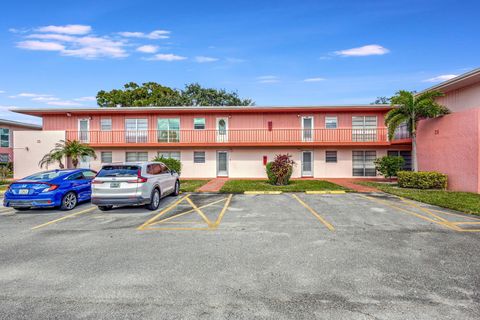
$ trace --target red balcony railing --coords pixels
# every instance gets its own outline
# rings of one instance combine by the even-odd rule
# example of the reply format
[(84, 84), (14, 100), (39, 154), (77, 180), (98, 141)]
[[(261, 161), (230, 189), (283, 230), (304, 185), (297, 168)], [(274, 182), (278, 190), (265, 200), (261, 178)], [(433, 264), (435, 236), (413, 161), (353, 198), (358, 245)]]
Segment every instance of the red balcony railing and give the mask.
[(150, 145), (207, 145), (211, 144), (254, 145), (265, 145), (320, 144), (365, 144), (388, 143), (387, 131), (384, 127), (376, 129), (275, 129), (271, 130), (265, 129), (246, 129), (221, 131), (223, 130), (146, 130), (130, 131), (126, 130), (114, 131), (67, 131), (67, 139), (80, 141), (94, 145)]

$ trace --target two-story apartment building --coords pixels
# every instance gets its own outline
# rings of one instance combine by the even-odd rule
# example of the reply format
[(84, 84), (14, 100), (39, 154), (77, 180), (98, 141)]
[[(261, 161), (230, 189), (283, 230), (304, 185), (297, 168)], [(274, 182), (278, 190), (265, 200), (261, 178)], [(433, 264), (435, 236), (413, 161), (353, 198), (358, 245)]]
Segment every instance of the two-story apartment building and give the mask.
[(24, 143), (40, 143), (41, 147), (29, 154), (21, 149), (22, 157), (27, 157), (32, 165), (14, 173), (16, 177), (38, 170), (37, 164), (40, 156), (59, 139), (75, 139), (88, 144), (96, 150), (97, 159), (83, 159), (81, 166), (98, 169), (103, 163), (150, 160), (158, 155), (180, 159), (183, 165), (182, 176), (192, 178), (228, 177), (235, 178), (265, 178), (265, 164), (277, 154), (289, 153), (297, 164), (293, 173), (293, 177), (360, 177), (376, 175), (373, 160), (387, 154), (403, 155), (410, 167), (411, 141), (405, 133), (399, 132), (395, 140), (389, 142), (383, 116), (392, 108), (388, 105), (351, 105), (341, 106), (271, 107), (267, 106), (235, 107), (126, 107), (112, 108), (15, 110), (20, 113), (43, 117), (43, 137), (36, 135), (20, 137)]
[(449, 189), (454, 190), (480, 193), (480, 69), (476, 69), (427, 89), (424, 91), (435, 90), (443, 92), (445, 96), (438, 98), (438, 102), (451, 110), (451, 114), (435, 119), (422, 120), (419, 124), (417, 134), (418, 164), (421, 171), (437, 171), (447, 174), (449, 179)]
[(22, 131), (29, 130), (27, 131), (36, 130), (41, 130), (41, 126), (32, 124), (3, 119), (0, 119), (0, 164), (4, 163), (13, 162), (14, 147), (13, 136), (13, 131)]

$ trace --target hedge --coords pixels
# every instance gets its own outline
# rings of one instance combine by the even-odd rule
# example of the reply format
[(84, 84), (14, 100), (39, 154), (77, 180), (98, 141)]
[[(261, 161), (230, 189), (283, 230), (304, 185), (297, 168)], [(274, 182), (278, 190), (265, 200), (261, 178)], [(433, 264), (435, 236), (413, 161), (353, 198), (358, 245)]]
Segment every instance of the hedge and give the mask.
[[(277, 178), (273, 172), (272, 173), (271, 167), (273, 163), (274, 162), (268, 162), (266, 166), (266, 171), (268, 179), (270, 184), (275, 185), (277, 185)], [(293, 172), (293, 168), (290, 168), (289, 172), (286, 177), (286, 185), (288, 185), (292, 174)]]
[(180, 176), (181, 172), (182, 165), (180, 161), (176, 159), (170, 158), (158, 157), (158, 156), (152, 160), (154, 161), (161, 162), (165, 164), (170, 170), (175, 170)]
[(428, 189), (447, 189), (447, 175), (437, 172), (421, 172), (403, 171), (399, 171), (397, 174), (399, 186), (405, 188)]

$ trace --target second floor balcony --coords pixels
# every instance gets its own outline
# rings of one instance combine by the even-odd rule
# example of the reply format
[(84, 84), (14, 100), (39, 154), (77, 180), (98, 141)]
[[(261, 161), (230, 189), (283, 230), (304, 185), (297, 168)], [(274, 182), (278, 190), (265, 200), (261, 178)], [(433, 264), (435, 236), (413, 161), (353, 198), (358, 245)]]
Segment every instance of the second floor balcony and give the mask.
[(388, 140), (387, 128), (378, 128), (376, 129), (251, 129), (217, 130), (129, 130), (107, 131), (67, 131), (66, 138), (72, 140), (77, 140), (95, 146), (178, 146), (280, 146), (326, 145), (388, 145), (392, 143)]

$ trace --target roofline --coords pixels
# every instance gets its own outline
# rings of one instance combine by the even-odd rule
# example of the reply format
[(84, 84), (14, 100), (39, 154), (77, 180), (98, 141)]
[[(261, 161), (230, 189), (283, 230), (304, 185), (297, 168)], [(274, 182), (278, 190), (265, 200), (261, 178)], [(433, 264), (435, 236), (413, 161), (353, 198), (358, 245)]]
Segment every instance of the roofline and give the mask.
[(36, 116), (40, 116), (48, 114), (65, 114), (69, 113), (74, 114), (96, 113), (97, 114), (114, 112), (121, 113), (148, 113), (154, 111), (169, 113), (185, 113), (200, 112), (207, 113), (220, 112), (243, 113), (270, 112), (296, 112), (322, 110), (320, 111), (357, 110), (369, 111), (382, 110), (389, 110), (393, 107), (388, 104), (358, 104), (356, 105), (329, 105), (307, 106), (177, 106), (155, 107), (117, 107), (73, 108), (69, 109), (61, 108), (16, 109), (10, 109), (10, 111), (18, 113)]
[(418, 93), (419, 94), (425, 93), (426, 92), (435, 90), (440, 91), (448, 91), (448, 88), (454, 85), (458, 85), (465, 81), (478, 76), (480, 81), (480, 68), (477, 68), (462, 74), (456, 77), (433, 86), (423, 90)]
[(16, 121), (5, 119), (0, 119), (0, 124), (4, 124), (16, 126), (28, 128), (37, 129), (42, 129), (42, 126), (40, 125), (33, 124)]

